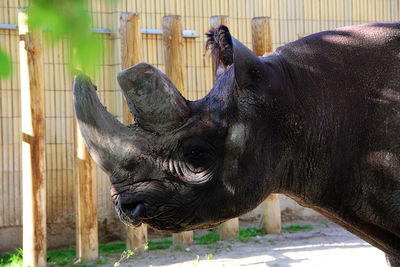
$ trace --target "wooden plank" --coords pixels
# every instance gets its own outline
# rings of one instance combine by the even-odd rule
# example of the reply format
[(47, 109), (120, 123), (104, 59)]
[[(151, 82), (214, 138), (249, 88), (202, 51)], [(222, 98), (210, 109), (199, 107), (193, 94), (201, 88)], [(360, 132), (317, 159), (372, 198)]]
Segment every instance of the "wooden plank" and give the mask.
[(40, 32), (29, 32), (26, 21), (28, 15), (22, 11), (19, 14), (19, 34), (25, 37), (20, 43), (21, 98), (22, 111), (21, 113), (22, 121), (22, 141), (23, 191), (23, 260), (23, 266), (46, 266), (46, 252), (47, 248), (46, 235), (46, 189), (45, 166), (45, 137), (44, 88), (43, 57), (42, 53), (41, 36)]
[[(140, 62), (141, 50), (141, 39), (139, 17), (139, 13), (120, 13), (120, 24), (121, 46), (121, 64), (123, 69), (138, 63)], [(133, 119), (125, 100), (122, 100), (123, 106), (123, 121), (125, 124), (129, 124), (133, 123)]]
[(390, 21), (399, 21), (399, 1), (391, 1), (391, 6), (390, 8), (391, 12), (391, 16)]
[[(271, 34), (270, 21), (268, 17), (261, 17), (257, 18), (252, 18), (252, 39), (253, 49), (254, 53), (258, 56), (262, 56), (266, 52), (272, 52), (272, 45)], [(280, 209), (279, 198), (277, 194), (271, 194), (262, 204), (263, 209), (262, 230), (267, 233), (281, 233), (281, 215)]]
[[(4, 206), (4, 210), (5, 212), (3, 214), (4, 225), (9, 226), (10, 226), (10, 222), (9, 215), (10, 214), (9, 209), (9, 204), (8, 206), (9, 200), (9, 195), (8, 191), (9, 177), (10, 172), (8, 171), (4, 171), (3, 174), (3, 183), (2, 185), (4, 189), (3, 196)], [(8, 146), (3, 146), (3, 148), (7, 148)], [(7, 150), (9, 149), (5, 149)]]
[(327, 24), (328, 29), (332, 29), (335, 28), (336, 24), (336, 19), (337, 21), (336, 15), (337, 17), (336, 4), (337, 0), (333, 0), (335, 1), (328, 1), (328, 6), (326, 7), (328, 10), (328, 26)]
[(166, 69), (165, 73), (169, 76), (170, 79), (182, 94), (184, 96), (186, 96), (184, 68), (183, 61), (183, 47), (182, 24), (181, 17), (176, 15), (172, 15), (168, 16), (163, 16), (163, 33), (164, 55), (165, 67)]
[[(50, 146), (50, 153), (48, 157), (45, 158), (51, 160), (50, 169), (49, 168), (45, 174), (49, 173), (49, 169), (50, 170), (50, 174), (53, 174), (49, 177), (48, 181), (51, 181), (52, 185), (50, 188), (51, 194), (48, 198), (52, 200), (51, 202), (52, 206), (50, 210), (49, 218), (53, 218), (56, 216), (58, 209), (58, 205), (57, 192), (58, 194), (57, 187), (57, 176), (55, 175), (54, 174), (57, 168), (56, 163), (56, 148), (55, 144), (47, 144), (47, 146)], [(52, 120), (54, 122), (55, 120), (53, 117)], [(53, 122), (53, 127), (55, 124)]]
[[(4, 154), (0, 153), (0, 215), (1, 213), (0, 220), (0, 227), (2, 227), (6, 226), (5, 222), (6, 210), (6, 203), (7, 203), (5, 198), (6, 190), (4, 186), (5, 181), (5, 172), (3, 169), (3, 155)], [(1, 151), (0, 152), (3, 151), (4, 147), (5, 146), (1, 143), (0, 142), (0, 147)], [(2, 133), (2, 125), (0, 122), (0, 133)]]
[(313, 0), (304, 0), (304, 18), (307, 20), (311, 20), (312, 18), (312, 12), (311, 5), (312, 7), (311, 2)]
[(269, 234), (272, 233), (280, 233), (281, 231), (281, 215), (280, 210), (279, 195), (277, 194), (270, 194), (267, 198), (262, 204), (263, 213), (262, 222), (262, 231)]
[[(124, 69), (140, 62), (141, 52), (140, 18), (138, 13), (127, 13), (120, 13), (120, 25), (121, 47), (121, 55), (122, 69)], [(148, 236), (147, 231), (147, 225), (143, 224), (136, 228), (127, 226), (127, 249), (132, 251), (143, 252), (145, 244), (147, 243)], [(133, 119), (125, 100), (122, 100), (123, 110), (123, 123), (127, 125), (133, 123)]]
[(93, 162), (87, 149), (83, 138), (80, 133), (79, 128), (75, 118), (74, 122), (75, 134), (75, 153), (76, 175), (77, 196), (76, 219), (77, 243), (76, 256), (83, 262), (89, 262), (95, 260), (98, 256), (98, 231), (97, 208), (97, 181), (93, 172), (95, 167)]
[(187, 86), (188, 90), (187, 99), (190, 100), (192, 95), (192, 91), (189, 89), (193, 88), (193, 80), (191, 77), (192, 74), (191, 69), (192, 61), (192, 57), (191, 53), (193, 53), (190, 46), (186, 41), (183, 47), (184, 49), (183, 54), (184, 52), (184, 58), (186, 58), (185, 64), (184, 65), (186, 77), (185, 78), (187, 82)]
[(342, 11), (344, 15), (344, 18), (345, 24), (350, 24), (352, 22), (353, 18), (353, 6), (354, 8), (352, 1), (345, 1), (343, 7)]
[(352, 17), (352, 22), (358, 23), (360, 20), (360, 1), (358, 0), (353, 0), (352, 3), (352, 12), (353, 10)]
[[(184, 61), (183, 63), (183, 45), (182, 18), (177, 15), (171, 15), (169, 16), (164, 16), (162, 20), (163, 35), (164, 55), (166, 74), (172, 82), (185, 98), (187, 96), (187, 92), (185, 86)], [(173, 242), (176, 244), (193, 244), (193, 231), (187, 231), (177, 234), (173, 234)]]
[(261, 56), (266, 52), (272, 52), (272, 40), (271, 36), (270, 19), (269, 17), (258, 17), (252, 19), (252, 41), (253, 51), (256, 55)]
[(4, 23), (9, 24), (11, 23), (9, 17), (9, 13), (8, 8), (10, 7), (7, 7), (3, 9), (3, 15)]
[(296, 34), (304, 34), (304, 0), (297, 0), (299, 1), (295, 1), (295, 2), (296, 8), (295, 6), (296, 12)]
[[(320, 3), (320, 20), (324, 22), (329, 20), (329, 5), (328, 0), (321, 0)], [(325, 25), (325, 23), (323, 27), (327, 27)], [(331, 0), (330, 2), (332, 3), (333, 1)]]
[(364, 1), (360, 1), (360, 22), (363, 23), (367, 21), (368, 12), (367, 11), (367, 0), (362, 0)]
[(176, 0), (176, 12), (174, 14), (178, 15), (183, 16), (185, 15), (184, 6), (184, 2), (186, 1)]
[(382, 5), (383, 5), (382, 1), (384, 0), (376, 0), (375, 5), (376, 13), (375, 20), (378, 21), (382, 21), (383, 19), (383, 10)]
[(335, 6), (334, 4), (335, 12), (335, 17), (334, 21), (336, 21), (338, 23), (343, 23), (344, 19), (345, 21), (344, 12), (344, 1), (340, 0), (335, 0)]

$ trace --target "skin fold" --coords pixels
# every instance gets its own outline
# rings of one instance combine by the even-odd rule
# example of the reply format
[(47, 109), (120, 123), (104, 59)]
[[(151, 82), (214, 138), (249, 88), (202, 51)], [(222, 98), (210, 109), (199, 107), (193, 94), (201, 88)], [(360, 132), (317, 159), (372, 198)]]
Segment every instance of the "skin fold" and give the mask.
[(158, 229), (172, 232), (213, 227), (228, 219), (236, 217), (253, 209), (272, 192), (286, 194), (304, 206), (312, 208), (388, 254), (393, 265), (400, 256), (400, 24), (392, 23), (358, 25), (314, 34), (283, 46), (264, 57), (258, 57), (231, 35), (225, 26), (209, 30), (207, 46), (212, 52), (218, 75), (216, 84), (203, 99), (192, 101), (185, 100), (166, 75), (152, 65), (140, 63), (119, 73), (118, 80), (136, 123), (127, 127), (114, 118), (99, 101), (95, 87), (86, 76), (77, 75), (74, 85), (74, 106), (80, 129), (93, 158), (110, 176), (112, 198), (121, 221), (134, 226), (146, 223)]

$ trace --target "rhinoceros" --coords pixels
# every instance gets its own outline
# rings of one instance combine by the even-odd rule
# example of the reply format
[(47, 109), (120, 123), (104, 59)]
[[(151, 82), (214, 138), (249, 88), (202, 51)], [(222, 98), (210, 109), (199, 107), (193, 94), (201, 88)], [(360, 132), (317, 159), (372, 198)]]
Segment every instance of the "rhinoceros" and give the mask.
[(207, 45), (211, 50), (219, 70), (217, 82), (205, 97), (196, 101), (187, 101), (163, 72), (150, 64), (140, 63), (118, 73), (118, 81), (135, 120), (134, 124), (127, 126), (119, 122), (101, 103), (96, 93), (96, 88), (85, 75), (77, 75), (74, 84), (74, 106), (80, 129), (92, 158), (110, 177), (112, 199), (119, 217), (126, 224), (134, 226), (145, 223), (157, 229), (173, 232), (214, 227), (224, 221), (247, 212), (259, 205), (270, 193), (284, 193), (304, 206), (314, 209), (341, 226), (385, 252), (395, 265), (400, 256), (400, 23), (384, 23), (345, 27), (313, 34), (280, 47), (274, 52), (259, 58), (243, 44), (231, 36), (227, 27), (223, 26), (209, 31)]

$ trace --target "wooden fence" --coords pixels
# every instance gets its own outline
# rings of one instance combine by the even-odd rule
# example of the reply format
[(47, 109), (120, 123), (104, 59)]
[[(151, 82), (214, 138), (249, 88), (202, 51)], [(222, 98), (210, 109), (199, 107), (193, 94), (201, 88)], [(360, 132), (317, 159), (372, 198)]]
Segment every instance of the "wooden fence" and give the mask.
[[(205, 33), (209, 29), (211, 15), (229, 15), (230, 30), (235, 37), (251, 48), (251, 18), (261, 16), (270, 16), (273, 49), (299, 37), (315, 32), (347, 25), (378, 21), (399, 21), (399, 0), (214, 0), (117, 0), (113, 6), (103, 0), (92, 0), (89, 7), (92, 12), (94, 27), (106, 44), (103, 62), (98, 66), (99, 74), (93, 81), (98, 85), (101, 101), (122, 121), (122, 96), (116, 81), (116, 74), (121, 69), (120, 42), (118, 30), (120, 12), (139, 12), (142, 32), (142, 60), (153, 64), (164, 71), (165, 67), (163, 52), (161, 29), (162, 16), (170, 14), (181, 15), (185, 32), (184, 45), (184, 60), (187, 98), (193, 100), (204, 96), (212, 86), (213, 82), (211, 60), (204, 55)], [(72, 98), (72, 78), (65, 59), (66, 43), (61, 43), (54, 47), (47, 47), (43, 49), (46, 129), (46, 137), (47, 221), (52, 231), (51, 235), (57, 236), (57, 224), (60, 228), (75, 227), (75, 182), (73, 117)], [(12, 242), (3, 242), (6, 237), (5, 232), (9, 228), (22, 226), (21, 132), (21, 121), (19, 47), (19, 36), (16, 30), (18, 8), (27, 4), (21, 0), (0, 0), (0, 45), (11, 55), (14, 65), (14, 70), (11, 78), (0, 81), (0, 250), (7, 248)], [(110, 198), (108, 177), (100, 170), (96, 169), (98, 190), (99, 222), (115, 218), (115, 213)]]

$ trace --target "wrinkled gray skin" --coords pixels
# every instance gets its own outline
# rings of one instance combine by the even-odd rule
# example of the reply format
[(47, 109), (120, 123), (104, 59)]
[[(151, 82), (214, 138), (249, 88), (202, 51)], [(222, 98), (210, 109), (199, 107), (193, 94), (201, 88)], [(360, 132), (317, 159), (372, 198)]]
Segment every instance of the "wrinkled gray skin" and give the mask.
[(80, 128), (93, 159), (110, 175), (112, 197), (121, 220), (130, 225), (149, 224), (158, 229), (174, 232), (215, 226), (223, 221), (240, 215), (254, 208), (272, 192), (286, 194), (305, 206), (310, 207), (392, 256), (394, 263), (400, 256), (400, 24), (371, 24), (344, 28), (315, 34), (288, 44), (265, 57), (259, 58), (237, 40), (233, 39), (233, 64), (220, 78), (207, 96), (195, 102), (185, 100), (165, 75), (149, 64), (140, 63), (119, 73), (118, 80), (137, 123), (128, 127), (120, 123), (102, 106), (90, 81), (81, 75), (76, 77), (74, 87), (74, 105)]

